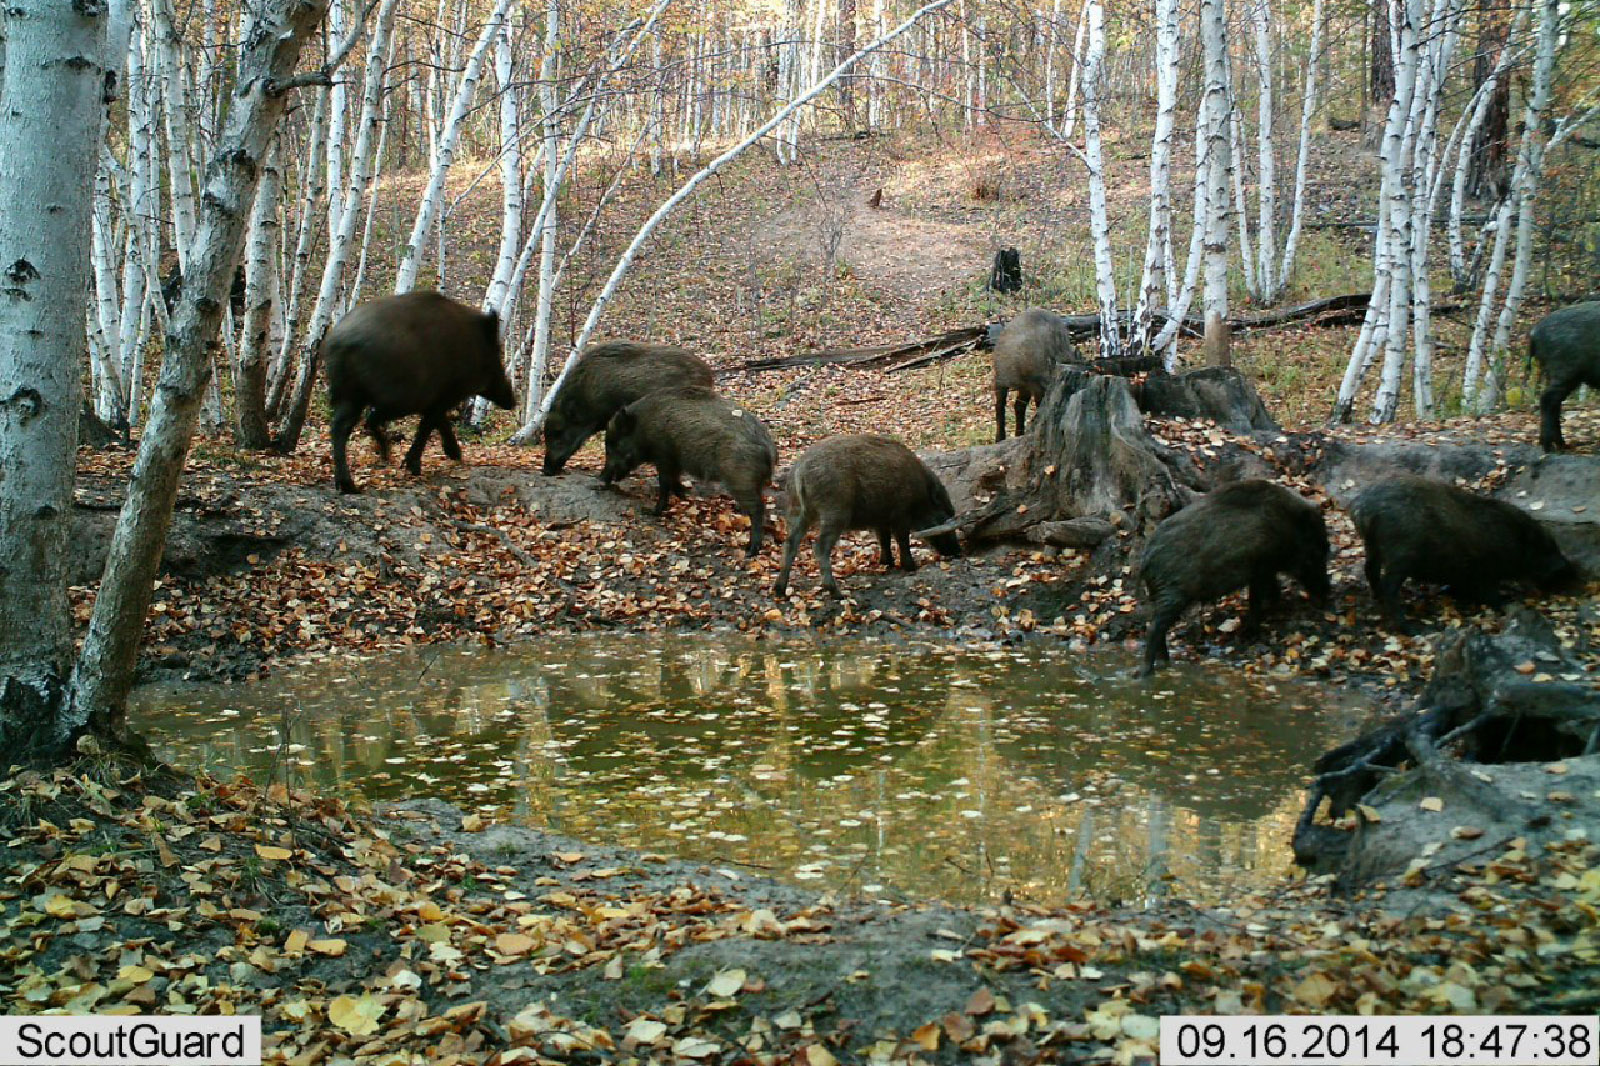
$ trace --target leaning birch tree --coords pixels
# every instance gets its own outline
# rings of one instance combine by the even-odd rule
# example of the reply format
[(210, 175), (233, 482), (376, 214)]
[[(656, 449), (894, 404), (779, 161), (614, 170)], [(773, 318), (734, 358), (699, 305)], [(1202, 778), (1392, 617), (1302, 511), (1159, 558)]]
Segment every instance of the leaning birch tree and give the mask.
[(84, 731), (120, 744), (134, 745), (124, 716), (139, 647), (177, 494), (211, 365), (210, 352), (218, 337), (261, 170), (291, 89), (330, 78), (327, 68), (297, 77), (294, 73), (303, 46), (323, 17), (327, 0), (262, 0), (243, 27), (236, 86), (216, 153), (206, 171), (185, 284), (167, 335), (160, 379), (132, 473), (128, 494), (115, 526), (106, 564), (73, 680), (70, 701), (56, 723), (57, 744)]

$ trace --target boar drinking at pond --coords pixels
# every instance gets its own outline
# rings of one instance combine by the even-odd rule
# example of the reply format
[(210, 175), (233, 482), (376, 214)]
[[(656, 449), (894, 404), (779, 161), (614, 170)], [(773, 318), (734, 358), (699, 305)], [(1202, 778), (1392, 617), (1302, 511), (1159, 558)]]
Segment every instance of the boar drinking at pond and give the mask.
[(1020, 437), (1025, 431), (1026, 412), (1031, 399), (1036, 410), (1053, 379), (1058, 364), (1078, 360), (1077, 349), (1062, 318), (1048, 311), (1030, 308), (1015, 316), (996, 337), (992, 358), (994, 379), (996, 442), (1004, 441), (1006, 434), (1006, 402), (1008, 393), (1014, 391), (1015, 435)]
[(776, 448), (766, 426), (752, 413), (702, 386), (681, 386), (653, 391), (614, 414), (605, 430), (606, 461), (601, 480), (608, 485), (622, 479), (643, 463), (655, 465), (658, 475), (658, 499), (654, 514), (665, 514), (672, 494), (686, 492), (679, 479), (684, 472), (702, 482), (719, 481), (751, 521), (751, 533), (746, 555), (753, 556), (760, 550), (765, 516), (764, 487), (770, 483), (777, 458)]
[(1169, 660), (1166, 635), (1188, 604), (1215, 599), (1247, 586), (1250, 600), (1242, 632), (1251, 636), (1258, 630), (1262, 611), (1279, 597), (1278, 573), (1289, 573), (1318, 604), (1327, 601), (1330, 585), (1327, 568), (1329, 541), (1325, 522), (1319, 509), (1290, 490), (1265, 480), (1246, 480), (1222, 487), (1164, 521), (1152, 534), (1140, 557), (1139, 578), (1153, 607), (1142, 671), (1147, 675)]
[[(910, 533), (949, 521), (955, 511), (943, 483), (908, 447), (893, 439), (875, 435), (854, 435), (829, 438), (807, 449), (794, 463), (787, 477), (789, 529), (774, 593), (785, 596), (792, 564), (808, 529), (820, 526), (814, 550), (825, 590), (836, 596), (840, 593), (831, 568), (831, 552), (840, 535), (847, 530), (870, 529), (878, 532), (883, 566), (894, 566), (891, 538), (899, 543), (901, 570), (912, 571), (916, 568), (910, 545)], [(930, 543), (945, 557), (960, 556), (962, 547), (954, 532), (931, 536)]]
[(1404, 476), (1383, 480), (1359, 492), (1349, 508), (1365, 547), (1367, 579), (1387, 618), (1399, 625), (1405, 621), (1398, 593), (1408, 578), (1448, 585), (1457, 598), (1497, 605), (1502, 602), (1498, 587), (1502, 581), (1523, 580), (1554, 588), (1574, 575), (1573, 567), (1540, 524), (1516, 506), (1422, 477)]
[(614, 414), (653, 390), (681, 386), (713, 386), (713, 371), (704, 361), (680, 348), (641, 342), (611, 341), (587, 347), (555, 398), (543, 427), (545, 450), (543, 473), (549, 476), (558, 475), (571, 456), (594, 434), (603, 431)]
[(1546, 387), (1540, 397), (1541, 424), (1540, 443), (1545, 451), (1558, 451), (1566, 448), (1561, 425), (1561, 407), (1566, 398), (1581, 385), (1600, 388), (1600, 300), (1577, 304), (1552, 312), (1534, 326), (1529, 339), (1529, 359), (1539, 363), (1546, 379)]
[(413, 414), (422, 416), (404, 463), (413, 475), (421, 475), (421, 454), (430, 435), (437, 430), (446, 456), (460, 462), (461, 449), (448, 419), (449, 411), (476, 394), (505, 409), (515, 407), (515, 396), (502, 364), (498, 317), (493, 312), (481, 313), (434, 292), (413, 292), (364, 303), (342, 319), (327, 335), (322, 347), (328, 386), (335, 481), (341, 493), (360, 492), (348, 469), (347, 442), (363, 412), (367, 412), (365, 426), (386, 461), (390, 452), (384, 423)]

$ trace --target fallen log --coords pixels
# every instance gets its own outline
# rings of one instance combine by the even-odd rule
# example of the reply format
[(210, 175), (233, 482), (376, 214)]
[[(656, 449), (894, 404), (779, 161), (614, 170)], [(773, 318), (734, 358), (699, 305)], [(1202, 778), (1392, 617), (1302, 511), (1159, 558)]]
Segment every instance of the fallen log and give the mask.
[[(739, 371), (758, 372), (821, 365), (837, 365), (860, 369), (887, 369), (892, 372), (924, 366), (990, 345), (1004, 321), (977, 326), (963, 327), (921, 340), (844, 349), (830, 349), (790, 356), (750, 360), (739, 365)], [(1346, 324), (1362, 319), (1371, 295), (1364, 292), (1333, 296), (1259, 314), (1234, 316), (1228, 320), (1234, 333), (1271, 328), (1295, 322), (1312, 320), (1319, 326)], [(1099, 336), (1100, 314), (1076, 314), (1058, 316), (1076, 340)], [(1119, 359), (1088, 364), (1101, 373), (1129, 374), (1141, 369), (1151, 369), (1160, 362), (1153, 357), (1133, 356), (1135, 369), (1118, 369)], [(1193, 315), (1185, 317), (1180, 327), (1188, 335), (1198, 336), (1203, 327), (1203, 319)], [(1441, 304), (1432, 308), (1434, 314), (1447, 314), (1460, 309), (1460, 304)], [(1118, 321), (1125, 327), (1132, 325), (1132, 311), (1120, 312)], [(1158, 315), (1158, 325), (1171, 320)]]

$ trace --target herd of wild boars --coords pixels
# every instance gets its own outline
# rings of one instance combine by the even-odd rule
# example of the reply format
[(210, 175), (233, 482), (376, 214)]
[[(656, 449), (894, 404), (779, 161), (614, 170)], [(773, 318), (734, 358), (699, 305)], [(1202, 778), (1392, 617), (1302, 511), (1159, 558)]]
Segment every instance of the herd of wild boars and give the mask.
[[(1404, 624), (1398, 593), (1407, 578), (1446, 585), (1455, 599), (1500, 606), (1502, 583), (1521, 580), (1553, 592), (1577, 577), (1577, 570), (1538, 522), (1518, 507), (1435, 480), (1403, 474), (1380, 480), (1358, 492), (1348, 508), (1366, 553), (1365, 574), (1374, 597), (1391, 623)], [(1217, 598), (1245, 586), (1250, 591), (1244, 633), (1257, 629), (1263, 609), (1280, 598), (1277, 574), (1293, 576), (1316, 604), (1327, 603), (1330, 586), (1327, 570), (1328, 535), (1321, 509), (1286, 488), (1260, 479), (1224, 485), (1165, 520), (1150, 537), (1141, 556), (1139, 578), (1153, 607), (1143, 662), (1147, 674), (1167, 659), (1166, 634), (1188, 604)]]
[[(749, 556), (761, 549), (766, 513), (764, 494), (779, 461), (772, 435), (755, 413), (715, 391), (711, 366), (683, 348), (637, 341), (610, 341), (586, 348), (559, 391), (544, 426), (544, 473), (555, 476), (589, 437), (605, 432), (604, 484), (611, 485), (648, 463), (659, 479), (655, 514), (664, 514), (684, 475), (723, 485), (750, 521)], [(358, 492), (347, 463), (347, 440), (360, 419), (386, 455), (385, 422), (412, 414), (422, 416), (404, 463), (416, 475), (427, 439), (436, 431), (449, 458), (462, 458), (447, 413), (473, 395), (509, 409), (517, 402), (502, 361), (498, 319), (427, 291), (364, 303), (339, 322), (322, 343), (331, 408), (334, 480), (340, 492)], [(1258, 628), (1265, 610), (1280, 598), (1279, 574), (1288, 574), (1319, 604), (1329, 598), (1327, 527), (1320, 509), (1281, 485), (1252, 479), (1220, 487), (1159, 525), (1143, 547), (1137, 575), (1152, 608), (1143, 664), (1147, 673), (1168, 659), (1167, 634), (1187, 606), (1247, 588), (1246, 633)], [(1504, 581), (1526, 581), (1552, 589), (1574, 576), (1574, 568), (1539, 524), (1518, 508), (1440, 482), (1409, 476), (1382, 480), (1360, 491), (1348, 508), (1366, 551), (1366, 578), (1387, 619), (1404, 623), (1398, 592), (1407, 579), (1446, 584), (1458, 598), (1497, 604)], [(787, 473), (788, 530), (774, 592), (785, 596), (794, 559), (808, 531), (818, 529), (815, 550), (822, 586), (837, 596), (830, 555), (841, 533), (874, 530), (885, 565), (915, 570), (909, 538), (918, 530), (945, 558), (961, 554), (961, 542), (948, 526), (955, 513), (949, 493), (934, 473), (898, 440), (873, 434), (829, 438), (802, 452)], [(1024, 433), (1028, 401), (1038, 404), (1060, 365), (1079, 358), (1064, 320), (1048, 311), (1028, 310), (1011, 320), (996, 338), (993, 363), (997, 441), (1005, 438), (1006, 397), (1014, 390), (1016, 433)], [(1550, 382), (1541, 399), (1541, 444), (1561, 448), (1560, 406), (1581, 383), (1600, 387), (1600, 301), (1555, 311), (1534, 328), (1528, 349)]]

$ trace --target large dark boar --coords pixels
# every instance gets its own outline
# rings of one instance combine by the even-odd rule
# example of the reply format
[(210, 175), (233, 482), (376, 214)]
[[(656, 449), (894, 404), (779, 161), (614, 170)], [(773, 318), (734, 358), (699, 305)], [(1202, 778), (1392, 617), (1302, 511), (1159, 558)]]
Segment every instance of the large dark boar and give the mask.
[(614, 414), (606, 428), (606, 461), (601, 480), (608, 485), (622, 479), (643, 463), (652, 463), (658, 471), (658, 501), (653, 513), (664, 514), (672, 494), (686, 492), (679, 479), (684, 472), (703, 482), (720, 481), (751, 521), (751, 536), (746, 555), (756, 556), (762, 540), (765, 515), (764, 487), (770, 482), (777, 459), (776, 447), (766, 427), (754, 414), (701, 386), (682, 386), (652, 391)]
[(1541, 424), (1540, 446), (1547, 451), (1558, 451), (1566, 448), (1561, 426), (1561, 407), (1565, 399), (1582, 384), (1600, 389), (1600, 301), (1591, 301), (1566, 307), (1549, 314), (1534, 326), (1529, 339), (1529, 359), (1539, 361), (1548, 384), (1540, 396)]
[(1484, 497), (1448, 484), (1411, 475), (1382, 480), (1358, 493), (1349, 509), (1365, 545), (1367, 579), (1387, 618), (1400, 625), (1405, 619), (1398, 593), (1407, 578), (1450, 585), (1453, 595), (1471, 601), (1500, 605), (1499, 583), (1524, 579), (1551, 588), (1574, 576), (1574, 568), (1540, 524), (1514, 505)]
[[(955, 515), (949, 494), (939, 479), (901, 442), (875, 434), (832, 437), (809, 448), (795, 461), (787, 477), (789, 527), (775, 592), (780, 598), (786, 594), (792, 563), (809, 528), (821, 524), (814, 549), (825, 589), (834, 596), (840, 593), (831, 568), (831, 553), (839, 536), (847, 530), (872, 529), (878, 533), (883, 566), (894, 567), (891, 539), (898, 541), (902, 571), (916, 570), (909, 539), (911, 531), (937, 526)], [(955, 533), (942, 533), (929, 540), (944, 557), (960, 556), (961, 545)]]
[(360, 492), (347, 468), (347, 441), (363, 412), (367, 411), (366, 426), (386, 462), (389, 454), (385, 422), (417, 413), (422, 418), (404, 461), (408, 470), (419, 476), (421, 455), (429, 436), (437, 430), (446, 456), (459, 462), (462, 451), (447, 418), (451, 409), (476, 394), (502, 408), (513, 408), (516, 400), (502, 363), (498, 318), (493, 312), (479, 313), (436, 292), (413, 292), (364, 303), (347, 315), (329, 332), (322, 345), (331, 409), (332, 445), (336, 486), (343, 493)]
[(1258, 630), (1262, 611), (1279, 597), (1278, 573), (1289, 573), (1318, 603), (1326, 602), (1330, 586), (1327, 570), (1329, 544), (1325, 521), (1318, 508), (1284, 487), (1262, 480), (1246, 480), (1222, 487), (1164, 521), (1150, 538), (1140, 557), (1139, 578), (1153, 607), (1146, 643), (1143, 672), (1152, 674), (1158, 663), (1168, 662), (1167, 633), (1190, 603), (1218, 598), (1244, 586), (1249, 588), (1249, 602), (1243, 632), (1251, 636)]
[(705, 362), (681, 348), (641, 342), (613, 341), (588, 346), (556, 397), (543, 427), (545, 450), (543, 474), (554, 476), (589, 437), (605, 429), (614, 414), (653, 390), (678, 386), (713, 386), (713, 372)]
[(992, 357), (994, 380), (996, 443), (1005, 439), (1006, 401), (1008, 392), (1015, 390), (1015, 434), (1020, 437), (1024, 432), (1028, 402), (1032, 400), (1036, 410), (1053, 379), (1058, 363), (1078, 360), (1077, 349), (1061, 317), (1041, 309), (1028, 309), (1013, 318), (996, 337)]

